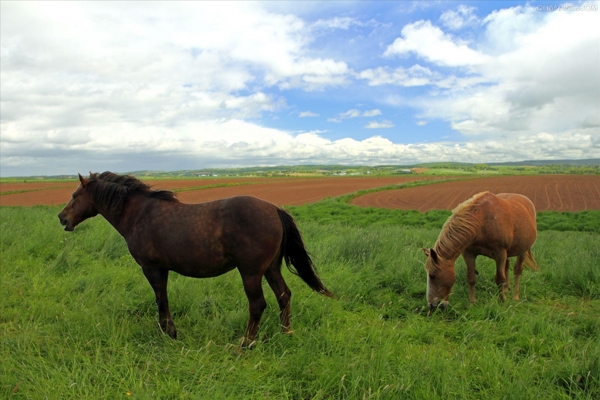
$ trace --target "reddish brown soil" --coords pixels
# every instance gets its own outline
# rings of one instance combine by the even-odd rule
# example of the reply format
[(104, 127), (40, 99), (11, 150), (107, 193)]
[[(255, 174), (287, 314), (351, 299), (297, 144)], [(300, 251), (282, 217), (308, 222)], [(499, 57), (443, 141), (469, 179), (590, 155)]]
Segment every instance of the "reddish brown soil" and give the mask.
[(28, 191), (57, 188), (72, 187), (77, 187), (77, 184), (74, 182), (33, 182), (29, 183), (25, 182), (17, 183), (4, 183), (0, 182), (0, 192), (2, 193), (6, 192), (23, 191)]
[(502, 193), (509, 192), (522, 194), (530, 198), (538, 211), (548, 210), (565, 211), (600, 210), (600, 177), (591, 175), (543, 175), (539, 176), (516, 176), (483, 178), (453, 181), (437, 184), (397, 190), (377, 192), (361, 196), (353, 200), (353, 204), (366, 207), (377, 207), (410, 210), (414, 209), (422, 212), (434, 209), (444, 209), (451, 210), (463, 201), (478, 193), (486, 190), (495, 193)]
[[(155, 189), (162, 189), (173, 190), (206, 186), (224, 184), (231, 184), (235, 186), (229, 186), (178, 192), (177, 196), (186, 203), (198, 203), (238, 195), (252, 195), (279, 205), (300, 205), (306, 203), (315, 202), (324, 198), (342, 195), (360, 190), (380, 187), (422, 179), (414, 176), (401, 176), (399, 177), (340, 177), (318, 178), (251, 178), (171, 180), (151, 180), (145, 181)], [(31, 190), (27, 192), (10, 194), (0, 196), (0, 206), (18, 206), (51, 205), (65, 204), (70, 198), (72, 193), (78, 185), (78, 181), (68, 183), (33, 183), (3, 184), (0, 188), (2, 192), (22, 190)]]

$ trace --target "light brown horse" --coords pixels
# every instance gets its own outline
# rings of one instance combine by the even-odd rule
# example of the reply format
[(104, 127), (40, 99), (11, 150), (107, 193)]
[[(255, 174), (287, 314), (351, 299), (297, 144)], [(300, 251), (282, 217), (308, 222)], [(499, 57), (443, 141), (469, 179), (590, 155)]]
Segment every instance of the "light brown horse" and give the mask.
[(526, 197), (518, 194), (506, 193), (495, 195), (489, 192), (481, 192), (457, 206), (444, 225), (433, 249), (423, 249), (427, 257), (426, 267), (427, 275), (427, 299), (431, 311), (441, 304), (445, 308), (455, 280), (454, 264), (461, 253), (467, 266), (467, 280), (469, 287), (469, 301), (475, 302), (475, 292), (476, 274), (475, 263), (477, 255), (483, 255), (496, 261), (496, 270), (495, 281), (499, 288), (501, 300), (504, 300), (509, 287), (508, 273), (509, 269), (509, 257), (517, 256), (514, 268), (514, 299), (519, 299), (520, 295), (519, 281), (524, 264), (532, 269), (539, 269), (531, 253), (531, 247), (536, 240), (537, 233), (535, 208), (532, 202)]
[(183, 204), (169, 191), (156, 191), (133, 176), (105, 172), (101, 174), (91, 174), (89, 180), (79, 175), (80, 185), (58, 217), (65, 230), (72, 231), (82, 221), (100, 214), (124, 237), (131, 255), (141, 267), (155, 294), (161, 330), (176, 339), (176, 330), (169, 309), (167, 294), (168, 271), (174, 271), (182, 275), (197, 278), (215, 277), (237, 268), (242, 278), (244, 289), (248, 299), (250, 316), (242, 345), (251, 344), (255, 337), (262, 314), (266, 306), (262, 288), (263, 275), (275, 294), (279, 305), (281, 326), (284, 332), (290, 332), (290, 303), (291, 293), (280, 271), (283, 258), (290, 270), (301, 278), (314, 290), (327, 296), (333, 296), (322, 283), (304, 246), (301, 235), (290, 214), (272, 204), (250, 196), (240, 196), (199, 204)]

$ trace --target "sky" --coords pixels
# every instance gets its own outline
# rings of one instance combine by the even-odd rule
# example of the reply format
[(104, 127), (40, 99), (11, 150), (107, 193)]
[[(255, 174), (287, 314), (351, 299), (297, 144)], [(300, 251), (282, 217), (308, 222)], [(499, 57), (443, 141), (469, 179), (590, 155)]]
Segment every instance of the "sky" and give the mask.
[(449, 161), (478, 163), (549, 159), (600, 158), (600, 2), (426, 1), (280, 1), (26, 2), (1, 0), (0, 5), (1, 72), (0, 79), (0, 173), (1, 177), (151, 170), (173, 171), (206, 168), (314, 164), (381, 165)]

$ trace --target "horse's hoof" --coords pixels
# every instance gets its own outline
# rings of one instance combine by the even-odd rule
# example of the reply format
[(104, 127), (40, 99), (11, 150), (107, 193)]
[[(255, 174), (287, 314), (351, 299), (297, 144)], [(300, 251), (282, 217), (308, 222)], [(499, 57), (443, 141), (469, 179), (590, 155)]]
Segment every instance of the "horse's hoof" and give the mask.
[(255, 345), (256, 343), (253, 339), (252, 341), (244, 337), (244, 339), (243, 337), (239, 346), (240, 349), (252, 349)]
[(167, 329), (167, 331), (166, 332), (169, 337), (173, 339), (177, 339), (177, 331), (174, 329)]

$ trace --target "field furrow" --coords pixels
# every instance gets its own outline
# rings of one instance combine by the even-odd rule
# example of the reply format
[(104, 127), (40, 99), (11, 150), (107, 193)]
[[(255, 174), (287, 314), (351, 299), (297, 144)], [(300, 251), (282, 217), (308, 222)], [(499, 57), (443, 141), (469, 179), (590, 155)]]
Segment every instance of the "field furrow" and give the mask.
[(600, 177), (593, 175), (541, 175), (539, 176), (507, 176), (451, 181), (433, 185), (415, 187), (390, 191), (370, 193), (356, 198), (351, 203), (359, 206), (370, 207), (383, 207), (397, 209), (426, 211), (434, 209), (444, 209), (451, 210), (463, 201), (482, 191), (490, 191), (497, 194), (509, 192), (522, 194), (530, 198), (538, 211), (567, 211), (600, 210)]

